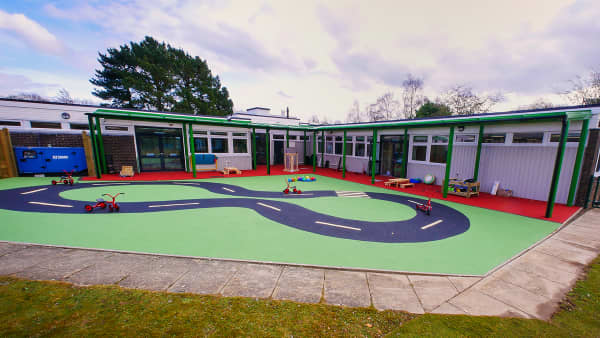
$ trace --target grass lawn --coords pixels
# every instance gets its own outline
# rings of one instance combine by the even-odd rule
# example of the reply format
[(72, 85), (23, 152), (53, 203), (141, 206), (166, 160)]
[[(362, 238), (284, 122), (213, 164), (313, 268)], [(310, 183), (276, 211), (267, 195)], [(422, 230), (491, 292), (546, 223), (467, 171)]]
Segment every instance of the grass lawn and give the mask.
[(243, 298), (230, 298), (121, 289), (115, 286), (78, 287), (63, 283), (29, 281), (6, 277), (0, 278), (0, 335), (5, 336), (67, 335), (72, 336), (107, 335), (152, 336), (178, 335), (203, 336), (366, 336), (500, 336), (504, 337), (523, 336), (576, 336), (585, 337), (600, 336), (600, 257), (591, 264), (586, 280), (579, 281), (550, 323), (536, 320), (454, 315), (413, 315), (402, 312), (386, 311), (380, 312), (371, 308), (345, 308), (319, 304), (301, 304), (292, 302)]
[[(3, 225), (0, 229), (0, 240), (190, 256), (223, 258), (386, 270), (472, 275), (482, 275), (520, 252), (556, 229), (560, 224), (444, 201), (436, 201), (459, 210), (469, 218), (470, 227), (465, 233), (441, 240), (419, 243), (389, 243), (360, 241), (326, 236), (289, 227), (265, 218), (251, 209), (230, 207), (165, 211), (160, 212), (111, 214), (104, 212), (73, 214), (24, 212), (3, 209), (0, 200), (0, 215)], [(321, 197), (304, 199), (291, 199), (275, 198), (318, 212), (340, 217), (367, 221), (398, 221), (412, 218), (415, 214), (414, 207), (385, 201), (359, 198)], [(237, 198), (231, 196), (210, 192), (199, 187), (168, 184), (162, 185), (144, 185), (94, 186), (88, 182), (78, 182), (75, 189), (61, 193), (61, 197), (72, 200), (93, 201), (104, 193), (126, 192), (118, 198), (120, 202), (161, 201), (209, 198)], [(317, 175), (317, 182), (298, 182), (294, 183), (305, 193), (315, 190), (360, 191), (407, 195), (400, 192)], [(201, 180), (241, 186), (251, 190), (280, 191), (285, 187), (284, 175)], [(48, 178), (15, 178), (0, 180), (0, 190), (42, 185), (49, 188)], [(35, 193), (27, 197), (34, 199)]]

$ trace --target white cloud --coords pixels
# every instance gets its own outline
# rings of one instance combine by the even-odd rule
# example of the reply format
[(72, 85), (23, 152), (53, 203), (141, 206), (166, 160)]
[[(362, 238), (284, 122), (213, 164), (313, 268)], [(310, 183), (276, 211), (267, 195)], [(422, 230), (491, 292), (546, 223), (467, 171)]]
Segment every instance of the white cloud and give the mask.
[(56, 55), (62, 55), (65, 51), (65, 46), (60, 40), (41, 25), (22, 14), (10, 14), (4, 11), (0, 10), (0, 29), (4, 30), (13, 34), (31, 47), (46, 53)]

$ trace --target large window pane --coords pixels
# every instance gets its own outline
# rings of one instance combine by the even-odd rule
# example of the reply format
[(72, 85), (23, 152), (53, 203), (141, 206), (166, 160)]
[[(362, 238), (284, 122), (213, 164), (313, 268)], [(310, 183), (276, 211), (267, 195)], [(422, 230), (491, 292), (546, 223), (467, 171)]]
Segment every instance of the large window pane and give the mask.
[(447, 156), (447, 152), (448, 148), (447, 145), (432, 145), (431, 147), (430, 158), (430, 162), (435, 163), (446, 163)]
[(419, 161), (426, 161), (427, 146), (423, 145), (424, 146), (420, 146), (414, 145), (412, 149), (412, 160)]
[(328, 142), (330, 141), (326, 142), (326, 153), (329, 154), (333, 154), (333, 142)]
[(234, 153), (247, 153), (247, 140), (245, 139), (233, 139), (233, 147)]
[(194, 149), (196, 153), (208, 153), (208, 142), (207, 138), (194, 138)]
[(228, 153), (228, 142), (227, 138), (212, 138), (211, 140), (212, 152), (215, 153)]
[(543, 137), (544, 133), (542, 132), (531, 132), (529, 133), (514, 133), (513, 136), (513, 143), (542, 143), (543, 141)]
[(476, 136), (474, 135), (456, 135), (456, 142), (467, 143), (474, 143), (476, 140)]
[(433, 135), (435, 136), (432, 136), (432, 143), (448, 143), (448, 136), (437, 135)]
[(366, 156), (365, 155), (365, 144), (363, 143), (356, 143), (355, 156), (362, 157)]
[[(579, 142), (580, 137), (580, 133), (568, 133), (567, 138), (567, 142)], [(560, 133), (552, 133), (550, 138), (550, 142), (559, 142), (560, 140)]]
[(484, 136), (482, 142), (483, 143), (505, 143), (506, 135), (507, 134), (501, 133), (496, 133), (494, 134), (484, 134)]
[(353, 156), (353, 144), (350, 140), (350, 142), (346, 142), (346, 155), (349, 156)]
[(416, 143), (426, 143), (428, 140), (428, 136), (420, 136), (417, 135), (413, 136), (413, 142)]
[(335, 154), (340, 155), (342, 154), (343, 148), (343, 143), (339, 142), (336, 142), (335, 145)]

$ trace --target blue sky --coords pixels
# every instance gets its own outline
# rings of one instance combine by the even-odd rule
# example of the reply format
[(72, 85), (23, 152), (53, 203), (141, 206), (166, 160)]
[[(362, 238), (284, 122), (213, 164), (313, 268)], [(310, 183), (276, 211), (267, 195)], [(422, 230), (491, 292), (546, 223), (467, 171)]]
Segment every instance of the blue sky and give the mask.
[(142, 1), (1, 1), (0, 6), (0, 96), (24, 92), (35, 92), (52, 97), (63, 86), (76, 98), (95, 100), (89, 80), (98, 66), (97, 53), (149, 35), (204, 58), (229, 90), (237, 110), (259, 105), (269, 107), (276, 113), (288, 105), (292, 113), (305, 119), (314, 114), (342, 121), (355, 99), (363, 107), (388, 90), (400, 97), (400, 85), (408, 73), (425, 78), (425, 94), (433, 98), (454, 84), (467, 84), (480, 93), (504, 92), (507, 99), (497, 109), (511, 109), (543, 98), (558, 104), (565, 100), (556, 93), (569, 87), (569, 80), (600, 67), (600, 6), (597, 1), (570, 1), (556, 0), (534, 1), (434, 1), (417, 3), (413, 1), (300, 1)]

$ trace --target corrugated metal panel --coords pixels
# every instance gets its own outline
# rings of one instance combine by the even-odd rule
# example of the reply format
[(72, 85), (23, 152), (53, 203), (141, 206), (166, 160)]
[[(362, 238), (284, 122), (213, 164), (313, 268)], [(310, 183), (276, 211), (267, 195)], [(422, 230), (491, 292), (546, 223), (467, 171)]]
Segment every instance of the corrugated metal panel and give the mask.
[(476, 145), (454, 145), (453, 149), (451, 170), (450, 175), (451, 178), (466, 179), (472, 178), (473, 176), (475, 159), (476, 155)]

